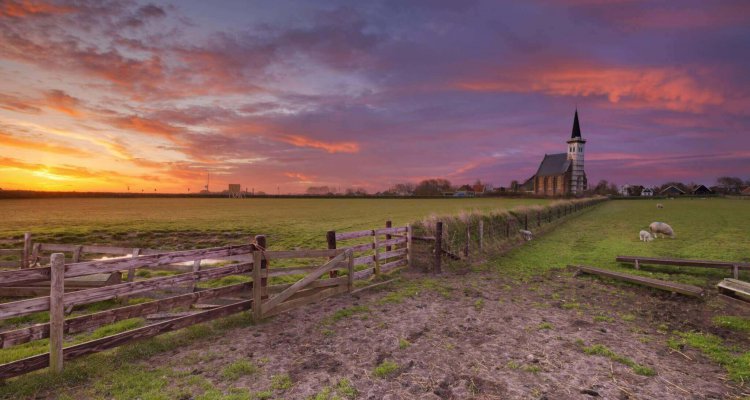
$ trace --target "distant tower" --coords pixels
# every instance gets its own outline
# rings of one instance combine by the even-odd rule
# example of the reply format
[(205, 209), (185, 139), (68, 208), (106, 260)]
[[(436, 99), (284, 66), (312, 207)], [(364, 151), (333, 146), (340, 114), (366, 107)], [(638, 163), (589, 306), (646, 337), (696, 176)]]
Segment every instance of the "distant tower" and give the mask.
[(576, 195), (582, 194), (587, 188), (587, 180), (584, 168), (584, 149), (586, 140), (581, 137), (581, 133), (577, 111), (576, 109), (574, 118), (574, 122), (572, 130), (571, 139), (567, 141), (568, 146), (567, 159), (571, 161), (572, 165), (572, 170), (570, 186), (570, 193)]

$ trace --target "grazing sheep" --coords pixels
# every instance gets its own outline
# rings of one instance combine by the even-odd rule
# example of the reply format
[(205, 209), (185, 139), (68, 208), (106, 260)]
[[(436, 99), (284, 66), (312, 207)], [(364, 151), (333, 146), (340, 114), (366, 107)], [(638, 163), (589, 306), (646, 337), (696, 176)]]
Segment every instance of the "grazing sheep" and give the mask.
[(659, 203), (658, 202), (656, 206), (659, 210), (660, 209), (664, 208), (663, 204)]
[(531, 231), (525, 230), (520, 230), (519, 232), (521, 233), (524, 239), (524, 240), (528, 241), (532, 240), (532, 238), (533, 236)]
[(649, 232), (645, 230), (641, 230), (639, 233), (639, 237), (641, 241), (648, 242), (653, 240), (653, 237), (650, 232)]
[(658, 233), (669, 236), (674, 239), (675, 235), (673, 230), (671, 226), (665, 223), (661, 222), (653, 222), (649, 225), (649, 229), (656, 239), (658, 237)]

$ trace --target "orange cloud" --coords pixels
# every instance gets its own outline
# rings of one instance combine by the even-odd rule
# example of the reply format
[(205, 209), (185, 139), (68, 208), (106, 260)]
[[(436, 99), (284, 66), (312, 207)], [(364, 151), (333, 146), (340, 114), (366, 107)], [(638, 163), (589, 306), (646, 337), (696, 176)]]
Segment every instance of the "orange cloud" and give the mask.
[(297, 181), (305, 183), (314, 181), (314, 177), (294, 172), (285, 172), (284, 175), (290, 178), (296, 179)]
[(40, 1), (23, 0), (19, 1), (11, 0), (4, 0), (0, 5), (0, 17), (24, 17), (39, 14), (59, 14), (73, 11), (73, 8), (56, 5)]
[(78, 156), (83, 157), (91, 154), (78, 148), (62, 145), (49, 143), (48, 141), (40, 140), (29, 140), (21, 138), (0, 131), (0, 145), (26, 149), (45, 152), (71, 156)]
[(359, 144), (355, 142), (333, 142), (329, 143), (308, 138), (303, 136), (295, 135), (287, 135), (280, 138), (280, 140), (286, 143), (291, 144), (297, 147), (306, 147), (324, 150), (329, 153), (358, 153), (360, 149)]
[(556, 67), (548, 69), (509, 74), (505, 79), (473, 80), (460, 82), (455, 86), (461, 90), (499, 92), (539, 92), (551, 95), (564, 96), (604, 96), (612, 103), (634, 107), (658, 107), (678, 111), (701, 111), (706, 105), (718, 105), (724, 103), (724, 96), (711, 88), (703, 87), (690, 75), (683, 71), (673, 68), (639, 68)]
[(79, 111), (80, 105), (80, 101), (76, 98), (69, 95), (63, 91), (59, 90), (50, 90), (45, 97), (45, 105), (50, 108), (64, 113), (73, 117), (77, 117), (81, 116), (81, 111)]
[(157, 120), (138, 117), (139, 116), (126, 116), (112, 119), (111, 121), (112, 125), (118, 128), (126, 130), (134, 131), (152, 136), (156, 136), (168, 139), (174, 142), (178, 141), (177, 135), (184, 130), (166, 123)]

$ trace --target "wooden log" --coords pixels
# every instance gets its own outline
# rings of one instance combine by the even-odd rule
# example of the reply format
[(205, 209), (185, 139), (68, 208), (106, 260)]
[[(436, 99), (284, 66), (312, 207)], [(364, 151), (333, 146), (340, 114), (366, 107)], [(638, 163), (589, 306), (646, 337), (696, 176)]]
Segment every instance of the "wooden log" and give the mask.
[(413, 264), (413, 231), (411, 225), (407, 225), (406, 243), (407, 249), (407, 264), (408, 268), (412, 268)]
[(337, 241), (353, 239), (358, 238), (370, 236), (374, 235), (374, 230), (364, 230), (362, 231), (335, 233), (335, 237)]
[(335, 257), (311, 273), (282, 292), (272, 298), (260, 306), (263, 315), (271, 310), (287, 299), (297, 291), (303, 288), (327, 272), (332, 268), (346, 259), (351, 253), (348, 249), (346, 252)]
[[(226, 276), (249, 272), (252, 267), (252, 263), (245, 263), (210, 269), (194, 273), (188, 273), (166, 277), (155, 278), (148, 280), (131, 282), (97, 288), (78, 291), (65, 296), (65, 307), (73, 306), (120, 297), (159, 289), (170, 288), (178, 284), (187, 282), (193, 279), (203, 280), (214, 279)], [(31, 314), (40, 311), (45, 311), (49, 309), (49, 297), (39, 297), (35, 298), (5, 303), (0, 303), (0, 319)]]
[(160, 312), (162, 313), (147, 314), (144, 318), (147, 320), (162, 320), (183, 317), (195, 314), (195, 312)]
[(51, 256), (51, 272), (50, 295), (48, 298), (49, 304), (50, 325), (49, 342), (50, 349), (49, 354), (49, 366), (52, 373), (61, 373), (63, 370), (63, 366), (64, 314), (64, 288), (65, 258), (63, 253), (53, 253)]
[(435, 247), (433, 273), (438, 274), (442, 273), (441, 268), (442, 251), (443, 231), (443, 224), (441, 220), (436, 222)]
[[(253, 288), (253, 301), (255, 302), (252, 310), (253, 312), (253, 321), (257, 323), (262, 319), (262, 307), (261, 309), (263, 295), (262, 288), (259, 284), (262, 280), (262, 272), (261, 268), (253, 268), (253, 272), (252, 277), (254, 285)], [(259, 250), (253, 253), (254, 258), (253, 265), (260, 266), (262, 262), (262, 254)]]
[[(250, 245), (243, 245), (239, 246), (229, 246), (214, 248), (191, 250), (140, 256), (135, 258), (123, 258), (84, 262), (66, 265), (66, 278), (106, 272), (112, 272), (134, 268), (147, 268), (163, 266), (176, 263), (191, 261), (198, 259), (226, 257), (251, 252), (254, 248)], [(49, 279), (50, 275), (50, 267), (40, 267), (14, 271), (0, 271), (0, 285), (6, 286), (17, 283)]]
[(732, 297), (738, 298), (746, 301), (750, 301), (750, 283), (734, 279), (724, 278), (717, 286), (720, 293), (728, 294)]
[(21, 266), (20, 268), (24, 269), (30, 267), (31, 260), (30, 260), (32, 248), (32, 237), (30, 232), (26, 232), (24, 235), (24, 244), (21, 262)]
[(694, 297), (702, 297), (704, 293), (702, 288), (696, 286), (666, 281), (629, 274), (621, 273), (603, 269), (585, 266), (568, 266), (576, 268), (583, 273), (602, 276), (625, 281), (655, 288)]
[[(252, 300), (246, 300), (229, 305), (183, 317), (173, 319), (157, 323), (72, 346), (63, 349), (63, 359), (68, 360), (89, 354), (117, 347), (123, 344), (156, 336), (160, 334), (219, 318), (250, 309), (252, 304)], [(0, 365), (0, 379), (5, 379), (43, 368), (49, 364), (50, 354), (47, 353), (30, 357), (13, 362)]]
[[(65, 334), (74, 334), (122, 320), (138, 317), (151, 313), (159, 312), (178, 307), (195, 306), (196, 302), (230, 295), (245, 292), (252, 289), (252, 283), (248, 282), (213, 288), (152, 301), (112, 309), (72, 318), (65, 320), (63, 330)], [(50, 323), (43, 323), (0, 333), (0, 348), (7, 348), (31, 341), (49, 337)]]
[(262, 274), (260, 285), (261, 283), (262, 299), (266, 300), (269, 296), (267, 288), (268, 286), (268, 277), (267, 279), (269, 265), (269, 261), (265, 254), (268, 247), (267, 243), (267, 239), (265, 235), (255, 235), (255, 248), (261, 250), (262, 256), (260, 266), (261, 276)]

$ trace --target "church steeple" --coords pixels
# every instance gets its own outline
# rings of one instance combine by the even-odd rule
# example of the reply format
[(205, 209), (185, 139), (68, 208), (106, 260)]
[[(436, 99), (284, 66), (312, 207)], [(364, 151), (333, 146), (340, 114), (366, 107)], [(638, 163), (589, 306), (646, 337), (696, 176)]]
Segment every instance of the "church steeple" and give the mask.
[(571, 139), (580, 138), (581, 138), (581, 133), (580, 129), (578, 116), (577, 112), (577, 108), (575, 111), (574, 122), (573, 126), (572, 131)]

